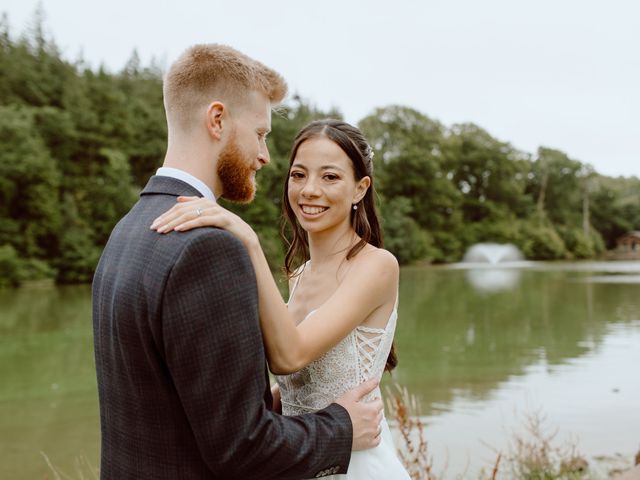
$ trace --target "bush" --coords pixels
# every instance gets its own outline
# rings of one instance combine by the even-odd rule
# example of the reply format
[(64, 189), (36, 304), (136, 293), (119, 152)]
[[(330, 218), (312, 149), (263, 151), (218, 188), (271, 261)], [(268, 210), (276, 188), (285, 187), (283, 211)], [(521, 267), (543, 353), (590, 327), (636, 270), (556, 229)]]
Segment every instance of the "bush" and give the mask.
[(51, 279), (56, 277), (56, 270), (51, 267), (48, 263), (42, 260), (32, 258), (23, 260), (24, 281), (35, 280)]
[(61, 253), (57, 261), (58, 270), (56, 279), (58, 283), (64, 284), (81, 283), (86, 283), (91, 282), (93, 275), (101, 254), (101, 250), (92, 243), (90, 239), (91, 232), (85, 227), (74, 225), (65, 230), (61, 240)]
[(7, 287), (5, 286), (15, 287), (19, 286), (24, 279), (25, 274), (23, 264), (16, 251), (11, 245), (2, 245), (0, 248), (0, 287)]
[(588, 235), (585, 235), (583, 228), (561, 227), (557, 229), (567, 248), (573, 255), (577, 259), (582, 259), (593, 258), (604, 251), (604, 241), (598, 232), (591, 228)]
[(465, 250), (458, 231), (453, 232), (445, 231), (437, 231), (432, 234), (434, 246), (433, 249), (433, 261), (436, 263), (447, 263), (460, 261), (464, 254)]
[(567, 259), (569, 254), (563, 240), (554, 228), (552, 224), (538, 221), (523, 222), (521, 230), (522, 235), (519, 246), (526, 258), (532, 260), (552, 260)]
[(460, 236), (465, 246), (465, 250), (478, 243), (484, 243), (488, 242), (502, 244), (522, 244), (523, 236), (519, 228), (518, 222), (514, 219), (511, 220), (475, 222), (464, 227), (460, 232)]

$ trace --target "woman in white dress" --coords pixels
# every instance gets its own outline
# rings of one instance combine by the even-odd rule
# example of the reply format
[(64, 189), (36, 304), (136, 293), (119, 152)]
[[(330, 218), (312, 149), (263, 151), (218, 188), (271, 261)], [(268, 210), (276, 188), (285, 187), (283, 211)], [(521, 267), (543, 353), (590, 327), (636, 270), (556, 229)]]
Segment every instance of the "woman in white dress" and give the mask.
[[(283, 301), (255, 233), (241, 218), (209, 200), (200, 198), (179, 198), (178, 204), (154, 222), (154, 228), (163, 233), (207, 226), (223, 227), (241, 240), (247, 249), (255, 270), (258, 287), (260, 318), (269, 366), (279, 382), (273, 387), (274, 405), (281, 407), (283, 415), (297, 415), (324, 408), (348, 390), (370, 378), (380, 379), (384, 371), (393, 369), (397, 362), (392, 342), (396, 324), (399, 269), (395, 256), (382, 248), (382, 238), (374, 198), (372, 150), (359, 130), (343, 121), (323, 120), (306, 125), (295, 139), (283, 196), (284, 213), (293, 234), (284, 264), (289, 278), (290, 294), (288, 305)], [(373, 449), (352, 453), (348, 473), (325, 478), (356, 479), (409, 479), (408, 474), (397, 457), (387, 422), (383, 418), (380, 444)], [(377, 389), (371, 396), (381, 396)]]

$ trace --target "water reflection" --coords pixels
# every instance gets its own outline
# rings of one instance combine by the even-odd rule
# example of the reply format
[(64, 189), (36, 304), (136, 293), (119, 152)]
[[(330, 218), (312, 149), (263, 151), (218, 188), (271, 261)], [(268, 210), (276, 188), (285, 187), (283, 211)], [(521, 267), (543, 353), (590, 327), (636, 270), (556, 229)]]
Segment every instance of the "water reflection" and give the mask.
[(66, 474), (73, 474), (75, 457), (85, 454), (94, 466), (98, 464), (99, 435), (97, 395), (91, 333), (91, 309), (90, 288), (86, 286), (54, 288), (28, 288), (17, 290), (0, 290), (0, 377), (3, 386), (0, 390), (0, 448), (4, 458), (0, 465), (0, 478), (24, 479), (31, 478), (47, 478), (51, 475), (40, 453), (45, 452)]
[(88, 285), (61, 287), (44, 286), (28, 287), (16, 290), (0, 289), (0, 303), (2, 314), (0, 318), (0, 335), (15, 335), (59, 330), (68, 326), (76, 325), (80, 321), (89, 321), (91, 313), (91, 291)]
[[(497, 408), (504, 419), (513, 417), (513, 409), (522, 407), (524, 400), (512, 394), (512, 390), (527, 391), (529, 396), (562, 427), (571, 428), (581, 423), (589, 428), (572, 429), (577, 433), (594, 434), (589, 440), (594, 452), (607, 453), (625, 443), (629, 455), (638, 448), (640, 425), (637, 407), (640, 403), (640, 378), (631, 371), (640, 359), (628, 352), (631, 347), (640, 352), (640, 301), (637, 284), (630, 282), (597, 281), (601, 273), (629, 275), (640, 272), (640, 262), (633, 264), (533, 264), (517, 270), (518, 278), (504, 289), (494, 289), (488, 296), (485, 287), (491, 283), (481, 276), (482, 288), (468, 274), (485, 270), (454, 268), (407, 268), (402, 271), (399, 322), (396, 342), (400, 363), (395, 379), (421, 396), (424, 413), (436, 427), (447, 431), (441, 435), (437, 430), (431, 440), (448, 442), (455, 437), (464, 438), (469, 433), (485, 439), (506, 433), (494, 414), (488, 414), (486, 409)], [(636, 402), (633, 411), (619, 402)], [(618, 443), (598, 439), (618, 436)], [(581, 380), (568, 380), (567, 371), (573, 371), (573, 378)], [(484, 423), (477, 416), (492, 419)], [(629, 430), (630, 422), (635, 422), (636, 428)], [(625, 382), (609, 382), (621, 378)]]
[(640, 284), (640, 275), (618, 274), (620, 275), (602, 275), (586, 277), (583, 281), (587, 282), (596, 283), (602, 283), (625, 284)]
[(520, 270), (520, 281), (509, 290), (497, 291), (489, 296), (465, 283), (466, 272), (453, 269), (405, 268), (401, 280), (400, 316), (397, 339), (401, 362), (412, 366), (408, 369), (399, 369), (397, 377), (411, 389), (425, 394), (427, 410), (431, 404), (449, 404), (458, 391), (475, 398), (484, 398), (504, 379), (521, 374), (543, 354), (550, 364), (559, 364), (584, 354), (601, 343), (609, 323), (640, 318), (640, 305), (636, 285), (583, 282), (574, 282), (576, 273), (553, 269), (545, 270), (541, 268)]
[(487, 268), (485, 269), (470, 269), (466, 271), (466, 279), (476, 291), (490, 293), (514, 289), (520, 280), (521, 274), (519, 270), (512, 268)]
[[(536, 263), (531, 261), (521, 260), (521, 253), (512, 245), (479, 244), (472, 247), (465, 257), (465, 261), (442, 267), (448, 269), (465, 270), (467, 282), (477, 291), (484, 293), (491, 293), (511, 290), (518, 286), (521, 276), (521, 270), (535, 267)], [(490, 249), (488, 253), (484, 250), (490, 246), (496, 247), (497, 253)], [(484, 258), (480, 254), (487, 256), (488, 261), (478, 261)], [(480, 248), (480, 252), (475, 251)]]
[(594, 456), (619, 454), (628, 459), (634, 454), (640, 441), (640, 414), (638, 410), (640, 399), (640, 381), (634, 378), (631, 366), (640, 364), (640, 321), (628, 324), (615, 324), (607, 329), (606, 339), (596, 349), (593, 341), (588, 341), (589, 354), (557, 365), (550, 365), (543, 355), (537, 362), (527, 366), (521, 375), (513, 376), (500, 383), (488, 398), (481, 402), (459, 394), (445, 409), (440, 403), (430, 415), (424, 417), (436, 470), (443, 467), (443, 459), (448, 459), (448, 478), (453, 478), (466, 468), (470, 478), (478, 478), (475, 474), (480, 468), (490, 469), (498, 451), (506, 452), (513, 431), (521, 431), (528, 418), (537, 413), (544, 419), (543, 427), (547, 433), (558, 432), (553, 445), (576, 444), (580, 452), (589, 457), (592, 469), (601, 468), (591, 460)]

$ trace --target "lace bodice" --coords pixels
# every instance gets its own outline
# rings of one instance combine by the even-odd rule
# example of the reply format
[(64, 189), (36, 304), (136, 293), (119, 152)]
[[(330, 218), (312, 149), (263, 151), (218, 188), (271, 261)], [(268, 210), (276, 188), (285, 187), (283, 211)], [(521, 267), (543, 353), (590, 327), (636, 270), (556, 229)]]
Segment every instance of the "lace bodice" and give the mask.
[[(397, 302), (384, 329), (359, 326), (353, 330), (335, 346), (320, 357), (296, 373), (276, 377), (281, 393), (283, 415), (296, 415), (313, 412), (326, 407), (344, 393), (370, 378), (381, 378), (392, 345), (397, 319)], [(372, 397), (381, 395), (377, 389), (369, 395)], [(308, 314), (304, 321), (316, 311), (314, 310)]]

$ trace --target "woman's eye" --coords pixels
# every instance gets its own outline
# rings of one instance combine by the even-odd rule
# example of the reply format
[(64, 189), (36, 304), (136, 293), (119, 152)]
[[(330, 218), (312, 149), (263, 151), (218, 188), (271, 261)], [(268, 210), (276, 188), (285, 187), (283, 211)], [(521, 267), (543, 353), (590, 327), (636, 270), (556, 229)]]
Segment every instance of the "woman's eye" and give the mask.
[(290, 173), (290, 177), (296, 179), (300, 179), (304, 177), (304, 173), (295, 171)]
[(333, 174), (326, 174), (324, 177), (325, 179), (329, 181), (333, 181), (339, 179), (339, 177), (337, 175)]

